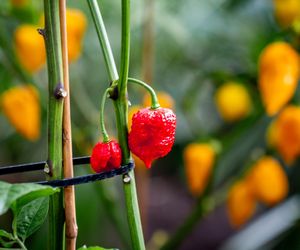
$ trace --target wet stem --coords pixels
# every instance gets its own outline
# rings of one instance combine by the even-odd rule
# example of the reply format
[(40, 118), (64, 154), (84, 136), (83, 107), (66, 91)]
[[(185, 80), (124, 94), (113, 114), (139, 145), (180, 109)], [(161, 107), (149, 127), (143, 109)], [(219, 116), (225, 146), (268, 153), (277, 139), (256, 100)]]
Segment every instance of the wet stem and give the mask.
[[(91, 12), (98, 36), (104, 57), (104, 59), (110, 79), (113, 82), (118, 81), (116, 87), (118, 91), (118, 95), (116, 100), (114, 100), (114, 104), (116, 117), (119, 142), (122, 150), (122, 164), (126, 164), (130, 162), (131, 158), (127, 140), (128, 130), (127, 124), (128, 116), (127, 82), (128, 80), (130, 44), (130, 0), (122, 0), (122, 29), (121, 52), (121, 56), (120, 79), (118, 76), (115, 63), (108, 38), (100, 11), (96, 0), (87, 0)], [(137, 250), (144, 250), (145, 248), (139, 210), (136, 189), (134, 174), (133, 170), (127, 174), (130, 178), (130, 182), (124, 181), (124, 189), (127, 215), (132, 243), (132, 249)], [(128, 176), (123, 176), (124, 178)]]

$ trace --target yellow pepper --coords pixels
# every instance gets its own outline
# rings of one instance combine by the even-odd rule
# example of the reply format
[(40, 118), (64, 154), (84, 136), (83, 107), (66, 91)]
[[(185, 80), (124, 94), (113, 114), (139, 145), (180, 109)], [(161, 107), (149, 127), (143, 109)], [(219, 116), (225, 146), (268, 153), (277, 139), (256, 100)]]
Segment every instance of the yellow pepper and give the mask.
[(248, 115), (251, 110), (252, 104), (250, 96), (246, 88), (242, 85), (238, 83), (232, 82), (227, 82), (217, 89), (215, 96), (215, 100), (217, 108), (221, 116), (225, 121), (229, 122), (233, 122), (242, 119)]
[[(161, 106), (161, 107), (165, 108), (174, 109), (174, 100), (171, 95), (170, 96), (167, 92), (161, 91), (159, 91), (155, 94), (157, 94), (157, 97)], [(144, 96), (143, 101), (143, 106), (146, 107), (150, 107), (151, 105), (151, 99), (149, 94), (148, 93)]]
[(183, 154), (184, 164), (187, 180), (188, 187), (191, 193), (195, 196), (200, 196), (205, 189), (208, 183), (213, 167), (215, 160), (215, 151), (211, 145), (207, 143), (192, 143), (187, 145), (185, 149)]
[(33, 73), (37, 71), (45, 64), (46, 58), (45, 48), (44, 41), (43, 37), (37, 32), (37, 27), (32, 25), (21, 25), (15, 30), (14, 37), (15, 47), (17, 56), (20, 62), (27, 71)]
[(271, 116), (277, 113), (293, 96), (296, 90), (300, 72), (299, 73), (300, 65), (299, 56), (297, 52), (287, 43), (283, 42), (276, 42), (267, 46), (262, 52), (260, 56), (259, 63), (259, 88), (262, 100), (266, 110), (267, 114)]
[(282, 27), (288, 27), (292, 25), (295, 21), (300, 19), (300, 1), (298, 0), (273, 0), (275, 16), (279, 23)]
[(240, 180), (233, 185), (229, 191), (226, 204), (227, 207), (227, 211), (230, 223), (233, 227), (238, 228), (245, 224), (252, 217), (255, 212), (256, 208), (256, 201), (251, 192), (251, 190), (246, 182), (242, 180)]
[(79, 56), (81, 52), (82, 48), (82, 40), (86, 29), (87, 23), (86, 18), (83, 12), (77, 9), (69, 9), (68, 7), (66, 14), (67, 23), (68, 55), (69, 61), (75, 61)]
[(4, 92), (1, 97), (0, 100), (1, 107), (5, 115), (13, 126), (15, 127), (16, 131), (30, 141), (34, 141), (38, 139), (40, 134), (40, 118), (41, 120), (40, 110), (39, 95), (37, 91), (33, 86), (29, 85), (20, 86), (14, 87)]
[(269, 206), (275, 205), (277, 203), (283, 200), (287, 196), (288, 192), (288, 180), (286, 175), (281, 166), (277, 160), (269, 156), (265, 156), (258, 160), (248, 174), (246, 178), (248, 184), (251, 189), (253, 194), (256, 198), (256, 199)]
[(292, 164), (299, 155), (300, 153), (300, 107), (294, 105), (290, 105), (285, 107), (274, 122), (273, 142), (274, 146), (278, 151), (284, 160), (288, 164)]

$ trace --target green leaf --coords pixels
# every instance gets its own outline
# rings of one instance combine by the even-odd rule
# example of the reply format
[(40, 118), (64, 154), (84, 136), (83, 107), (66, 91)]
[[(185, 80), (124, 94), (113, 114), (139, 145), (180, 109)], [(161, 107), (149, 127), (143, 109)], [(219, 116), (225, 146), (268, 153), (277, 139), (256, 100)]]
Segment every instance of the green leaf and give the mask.
[(110, 249), (100, 247), (98, 246), (94, 246), (90, 247), (83, 246), (77, 250), (119, 250), (115, 248), (108, 248)]
[(23, 206), (31, 201), (40, 197), (47, 196), (59, 191), (59, 189), (48, 186), (44, 186), (36, 184), (27, 183), (19, 184), (11, 184), (4, 182), (0, 181), (0, 215), (4, 214), (9, 208), (13, 209), (15, 213)]
[[(15, 244), (15, 240), (12, 234), (0, 229), (0, 246), (7, 248), (10, 248)], [(2, 248), (0, 247), (0, 250), (4, 248)], [(4, 239), (5, 237), (5, 241)]]
[(23, 241), (36, 231), (42, 225), (46, 218), (48, 212), (49, 202), (49, 197), (43, 197), (34, 200), (22, 207), (20, 211), (17, 216), (16, 222), (17, 226), (17, 234)]
[(9, 239), (13, 239), (13, 235), (12, 234), (5, 231), (6, 230), (1, 230), (0, 228), (0, 237), (4, 237)]

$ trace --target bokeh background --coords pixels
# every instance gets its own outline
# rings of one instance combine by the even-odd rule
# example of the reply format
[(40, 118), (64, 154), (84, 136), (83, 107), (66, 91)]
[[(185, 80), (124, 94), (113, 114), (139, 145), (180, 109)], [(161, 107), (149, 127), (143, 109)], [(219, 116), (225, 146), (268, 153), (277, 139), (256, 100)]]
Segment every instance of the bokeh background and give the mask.
[[(300, 21), (300, 1), (242, 0), (179, 0), (175, 1), (159, 0), (131, 1), (131, 49), (130, 76), (145, 80), (160, 93), (161, 103), (174, 109), (177, 116), (176, 142), (170, 155), (156, 161), (149, 171), (138, 161), (136, 172), (140, 204), (147, 249), (160, 249), (174, 234), (181, 225), (188, 225), (180, 233), (182, 238), (175, 248), (189, 250), (231, 249), (300, 249), (300, 228), (299, 171), (298, 152), (289, 162), (268, 139), (271, 123), (277, 119), (277, 115), (270, 116), (266, 115), (258, 85), (260, 73), (259, 58), (264, 48), (275, 41), (285, 41), (296, 52), (300, 47), (299, 23), (295, 20), (288, 21), (296, 10)], [(2, 0), (0, 4), (0, 166), (46, 160), (47, 156), (47, 72), (42, 53), (43, 48), (29, 31), (16, 33), (25, 24), (34, 29), (42, 26), (43, 3), (39, 0), (16, 1)], [(73, 148), (75, 156), (90, 155), (93, 145), (100, 140), (99, 121), (100, 98), (109, 81), (93, 22), (86, 1), (68, 0), (68, 8), (80, 10), (79, 18), (70, 16), (68, 20), (70, 29), (79, 29), (80, 36), (69, 47), (74, 50), (70, 65), (70, 74)], [(91, 184), (76, 186), (76, 201), (79, 232), (77, 245), (98, 245), (129, 250), (129, 230), (127, 225), (121, 178), (116, 178)], [(279, 192), (278, 200), (267, 203), (248, 195), (248, 187), (240, 186), (236, 195), (231, 193), (233, 185), (247, 179), (249, 169), (264, 155), (272, 156), (276, 166), (263, 173), (259, 181), (267, 195)], [(120, 59), (120, 1), (100, 0), (99, 2), (117, 65)], [(30, 182), (44, 179), (44, 173), (30, 173), (2, 176), (0, 180), (11, 182)], [(27, 241), (28, 249), (45, 249), (46, 224)], [(13, 88), (29, 84), (35, 87), (35, 94), (12, 93), (18, 101), (13, 104), (5, 103), (5, 94)], [(145, 92), (138, 87), (129, 86), (129, 99), (132, 106), (145, 105)], [(107, 101), (105, 123), (111, 137), (117, 137), (112, 103)], [(9, 230), (12, 216), (8, 213), (0, 218), (0, 227)], [(89, 165), (75, 167), (75, 175), (93, 173)], [(288, 101), (296, 107), (300, 99), (298, 86)], [(190, 160), (186, 148), (195, 142), (205, 147), (191, 153)], [(295, 134), (289, 135), (300, 143), (300, 122), (295, 121)], [(222, 86), (231, 83), (224, 98), (218, 95)], [(277, 8), (286, 12), (287, 19), (276, 14), (276, 4), (286, 6)], [(40, 58), (41, 62), (31, 68), (33, 58)], [(292, 112), (291, 117), (297, 117), (297, 112)], [(23, 52), (27, 48), (32, 48), (31, 52)], [(193, 165), (190, 171), (188, 165)]]

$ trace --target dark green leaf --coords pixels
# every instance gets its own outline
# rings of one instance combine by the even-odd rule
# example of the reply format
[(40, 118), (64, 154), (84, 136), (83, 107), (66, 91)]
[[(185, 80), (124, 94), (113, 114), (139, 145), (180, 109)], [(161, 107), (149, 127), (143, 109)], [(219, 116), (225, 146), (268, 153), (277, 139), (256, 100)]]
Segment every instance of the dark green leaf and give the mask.
[(18, 213), (16, 221), (17, 225), (17, 233), (18, 235), (23, 241), (36, 231), (43, 223), (45, 220), (48, 212), (49, 202), (49, 197), (43, 197), (32, 201), (21, 208), (20, 212)]
[(11, 184), (4, 182), (0, 181), (0, 215), (4, 214), (7, 210), (13, 206), (15, 212), (20, 208), (31, 201), (40, 197), (47, 196), (59, 191), (59, 189), (48, 186), (44, 186), (36, 184), (27, 183), (21, 184)]

